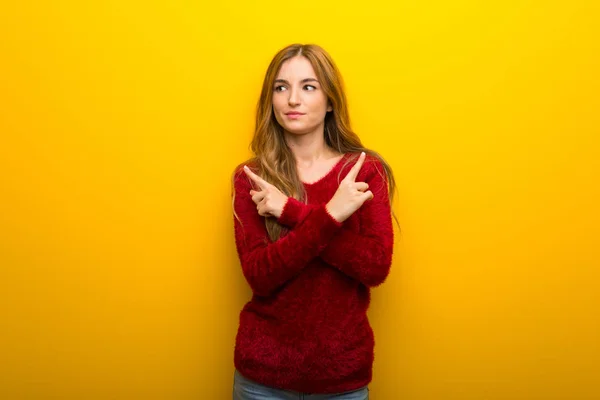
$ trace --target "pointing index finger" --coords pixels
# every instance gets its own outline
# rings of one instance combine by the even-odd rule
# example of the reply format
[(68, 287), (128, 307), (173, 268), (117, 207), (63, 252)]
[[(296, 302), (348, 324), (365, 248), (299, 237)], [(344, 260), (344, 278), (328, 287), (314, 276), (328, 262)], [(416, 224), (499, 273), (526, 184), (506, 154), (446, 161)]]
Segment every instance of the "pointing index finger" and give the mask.
[(361, 153), (357, 161), (350, 171), (348, 172), (347, 177), (349, 179), (354, 182), (355, 181), (360, 170), (363, 164), (366, 157), (366, 156), (365, 152), (361, 152)]
[(253, 180), (254, 182), (258, 184), (261, 189), (264, 189), (268, 187), (268, 183), (249, 169), (246, 165), (243, 168), (247, 176)]

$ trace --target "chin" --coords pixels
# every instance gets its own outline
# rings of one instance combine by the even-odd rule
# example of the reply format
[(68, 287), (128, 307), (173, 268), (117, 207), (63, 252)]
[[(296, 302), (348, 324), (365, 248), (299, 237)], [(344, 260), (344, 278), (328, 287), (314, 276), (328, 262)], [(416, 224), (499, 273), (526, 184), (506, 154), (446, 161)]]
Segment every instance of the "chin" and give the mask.
[(312, 130), (303, 128), (295, 127), (283, 126), (283, 129), (287, 132), (291, 134), (300, 135), (310, 132)]

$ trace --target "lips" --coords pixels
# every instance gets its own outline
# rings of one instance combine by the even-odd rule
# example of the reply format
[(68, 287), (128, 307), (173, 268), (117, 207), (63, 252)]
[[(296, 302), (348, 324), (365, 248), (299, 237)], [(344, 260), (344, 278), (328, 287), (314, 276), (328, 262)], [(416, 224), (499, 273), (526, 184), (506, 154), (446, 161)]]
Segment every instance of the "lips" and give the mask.
[(294, 113), (286, 113), (286, 116), (288, 120), (299, 120), (301, 116), (305, 115), (301, 113), (292, 112)]
[(286, 115), (291, 116), (295, 116), (304, 115), (303, 113), (297, 112), (290, 112), (286, 113)]

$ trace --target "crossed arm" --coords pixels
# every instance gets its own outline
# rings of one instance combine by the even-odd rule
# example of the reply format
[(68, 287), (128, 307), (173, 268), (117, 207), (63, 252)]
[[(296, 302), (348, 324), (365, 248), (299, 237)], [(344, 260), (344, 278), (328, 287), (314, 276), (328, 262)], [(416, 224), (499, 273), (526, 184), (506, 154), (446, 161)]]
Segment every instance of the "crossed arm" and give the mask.
[(373, 193), (373, 198), (363, 204), (350, 218), (358, 218), (359, 231), (353, 231), (331, 215), (325, 204), (307, 205), (293, 198), (287, 198), (277, 220), (281, 224), (289, 228), (289, 232), (275, 242), (269, 240), (263, 218), (257, 211), (257, 206), (250, 193), (252, 189), (248, 175), (239, 172), (234, 179), (234, 188), (236, 195), (234, 205), (238, 218), (234, 219), (236, 246), (244, 275), (255, 294), (262, 296), (268, 296), (289, 280), (296, 276), (314, 257), (319, 257), (332, 266), (367, 286), (376, 286), (382, 283), (388, 275), (391, 264), (393, 241), (393, 233), (387, 183), (383, 174), (374, 162), (371, 168), (362, 169), (364, 180)]

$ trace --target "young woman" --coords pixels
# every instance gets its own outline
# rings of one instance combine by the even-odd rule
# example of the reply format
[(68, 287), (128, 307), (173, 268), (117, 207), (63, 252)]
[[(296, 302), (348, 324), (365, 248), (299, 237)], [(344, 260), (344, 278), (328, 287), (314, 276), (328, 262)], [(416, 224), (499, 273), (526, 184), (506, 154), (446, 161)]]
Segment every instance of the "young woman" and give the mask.
[(255, 132), (252, 142), (254, 157), (236, 168), (233, 177), (233, 202), (236, 246), (244, 275), (253, 292), (252, 298), (241, 311), (234, 356), (235, 371), (233, 393), (234, 400), (274, 399), (368, 399), (374, 355), (374, 335), (367, 318), (371, 287), (381, 284), (387, 277), (391, 266), (393, 242), (391, 199), (395, 185), (391, 167), (375, 152), (364, 148), (359, 138), (351, 129), (341, 76), (330, 56), (320, 46), (293, 44), (279, 51), (272, 60), (266, 73), (257, 110)]

